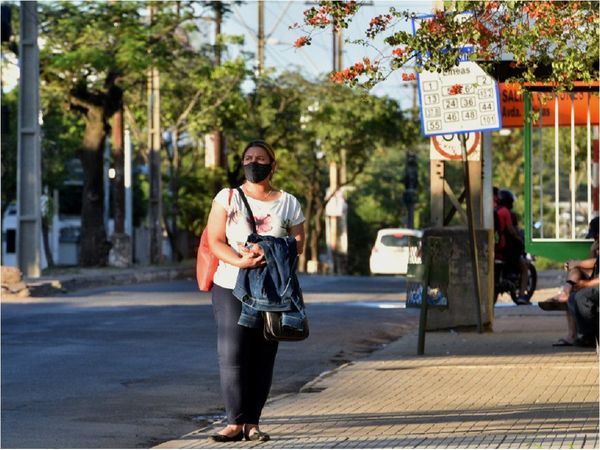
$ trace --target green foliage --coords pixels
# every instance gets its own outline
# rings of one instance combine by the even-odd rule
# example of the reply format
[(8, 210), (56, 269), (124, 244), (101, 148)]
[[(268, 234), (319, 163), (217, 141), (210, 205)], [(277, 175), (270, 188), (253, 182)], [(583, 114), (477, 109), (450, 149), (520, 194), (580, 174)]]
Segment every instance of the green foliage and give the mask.
[(182, 182), (179, 193), (179, 214), (177, 218), (179, 228), (190, 231), (193, 235), (199, 237), (206, 224), (212, 203), (213, 193), (216, 186), (222, 188), (228, 185), (225, 172), (221, 169), (213, 170), (202, 167), (198, 167), (194, 176), (185, 177)]
[[(65, 113), (61, 108), (57, 108), (56, 100), (43, 95), (41, 103), (43, 122), (41, 128), (42, 139), (41, 146), (42, 185), (51, 197), (53, 189), (58, 189), (67, 178), (69, 174), (68, 169), (70, 160), (74, 158), (81, 139), (81, 121)], [(17, 144), (18, 132), (17, 123), (18, 89), (14, 89), (2, 95), (2, 103), (7, 109), (9, 116), (9, 125), (7, 130), (3, 130), (2, 145), (2, 211), (11, 202), (16, 200), (17, 160)]]
[(83, 122), (80, 118), (67, 114), (63, 109), (57, 108), (58, 100), (45, 95), (42, 99), (43, 122), (42, 129), (42, 183), (50, 192), (59, 188), (69, 175), (68, 170), (68, 162), (76, 157), (83, 135)]
[(17, 164), (17, 116), (18, 94), (17, 88), (5, 94), (2, 92), (2, 100), (3, 114), (8, 113), (8, 127), (2, 127), (1, 152), (1, 156), (0, 161), (2, 186), (1, 193), (1, 210), (2, 214), (11, 202), (16, 200)]
[[(406, 227), (408, 212), (403, 199), (404, 187), (404, 177), (407, 151), (417, 150), (420, 186), (424, 187), (428, 186), (428, 153), (424, 151), (428, 143), (419, 135), (417, 122), (406, 121), (405, 128), (413, 130), (414, 134), (412, 139), (405, 138), (388, 147), (382, 147), (374, 153), (362, 174), (358, 176), (355, 185), (349, 196), (348, 222), (349, 236), (348, 268), (350, 273), (359, 274), (369, 274), (369, 253), (380, 228)], [(420, 188), (415, 210), (427, 214), (429, 210), (429, 198), (428, 189)], [(425, 217), (415, 219), (415, 226), (419, 229), (419, 222), (424, 222)]]
[(559, 261), (538, 256), (536, 256), (535, 261), (535, 266), (538, 271), (551, 270), (559, 270), (563, 269), (564, 261)]
[[(169, 66), (174, 57), (186, 52), (176, 33), (179, 26), (192, 16), (192, 10), (188, 3), (179, 1), (177, 5), (167, 2), (100, 2), (49, 2), (40, 4), (40, 34), (47, 38), (40, 54), (43, 78), (48, 82), (47, 88), (53, 88), (63, 93), (84, 89), (90, 93), (103, 91), (111, 82), (111, 78), (116, 77), (123, 88), (129, 88), (145, 80), (145, 71), (152, 66), (163, 69)], [(154, 7), (152, 23), (149, 23), (149, 7)]]

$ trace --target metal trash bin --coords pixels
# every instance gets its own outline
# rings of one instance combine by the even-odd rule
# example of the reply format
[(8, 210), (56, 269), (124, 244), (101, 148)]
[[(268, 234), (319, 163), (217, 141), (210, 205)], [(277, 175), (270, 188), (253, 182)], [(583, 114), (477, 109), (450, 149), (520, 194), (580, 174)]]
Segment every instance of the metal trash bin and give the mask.
[[(448, 279), (447, 274), (448, 272), (447, 267), (432, 267), (426, 268), (422, 258), (423, 252), (423, 243), (409, 246), (409, 260), (407, 274), (407, 284), (406, 307), (420, 308), (425, 284), (427, 284), (427, 304), (431, 307), (438, 307), (443, 308), (448, 307), (447, 288)], [(436, 245), (430, 243), (427, 250), (434, 252), (439, 251)], [(428, 279), (425, 280), (426, 275)]]

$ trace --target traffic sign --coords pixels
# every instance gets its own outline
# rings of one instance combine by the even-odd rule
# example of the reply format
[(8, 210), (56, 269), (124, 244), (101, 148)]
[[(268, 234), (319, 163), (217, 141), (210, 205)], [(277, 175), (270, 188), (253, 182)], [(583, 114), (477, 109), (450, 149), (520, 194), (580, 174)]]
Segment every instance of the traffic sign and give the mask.
[(465, 61), (446, 72), (440, 73), (424, 71), (417, 75), (418, 81), (422, 134), (426, 136), (432, 136), (448, 134), (498, 130), (502, 127), (498, 86), (495, 80), (473, 61)]
[[(430, 140), (430, 160), (452, 160), (457, 161), (462, 159), (462, 146), (457, 134), (451, 134), (447, 135), (433, 136)], [(479, 161), (481, 157), (481, 133), (477, 132), (472, 133), (468, 133), (466, 141), (467, 155), (467, 159), (470, 161)]]

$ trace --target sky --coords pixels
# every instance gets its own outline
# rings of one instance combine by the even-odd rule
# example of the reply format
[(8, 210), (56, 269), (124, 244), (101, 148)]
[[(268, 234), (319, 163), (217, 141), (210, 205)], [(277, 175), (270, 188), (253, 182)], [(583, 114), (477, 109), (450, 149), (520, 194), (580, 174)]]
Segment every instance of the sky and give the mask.
[[(296, 68), (308, 78), (317, 78), (332, 71), (332, 38), (330, 28), (315, 34), (311, 45), (300, 49), (293, 48), (293, 42), (303, 34), (300, 30), (289, 30), (290, 25), (302, 22), (303, 11), (313, 6), (316, 2), (302, 1), (273, 0), (265, 2), (265, 22), (264, 26), (266, 42), (265, 55), (265, 66), (279, 71)], [(344, 30), (344, 39), (362, 39), (372, 17), (388, 12), (390, 6), (394, 6), (397, 10), (409, 10), (416, 13), (427, 14), (432, 13), (433, 1), (373, 1), (361, 8), (347, 30)], [(245, 50), (256, 54), (257, 45), (258, 1), (248, 0), (241, 5), (232, 5), (233, 13), (225, 20), (222, 31), (226, 34), (245, 35)], [(376, 95), (385, 95), (399, 100), (403, 109), (412, 107), (413, 82), (402, 82), (399, 71), (370, 91)], [(343, 47), (343, 67), (362, 60), (364, 56), (373, 57), (377, 54), (375, 50), (351, 44), (346, 42)], [(385, 51), (387, 46), (380, 41), (378, 48)], [(387, 53), (391, 52), (388, 46)], [(409, 30), (407, 23), (405, 29)]]

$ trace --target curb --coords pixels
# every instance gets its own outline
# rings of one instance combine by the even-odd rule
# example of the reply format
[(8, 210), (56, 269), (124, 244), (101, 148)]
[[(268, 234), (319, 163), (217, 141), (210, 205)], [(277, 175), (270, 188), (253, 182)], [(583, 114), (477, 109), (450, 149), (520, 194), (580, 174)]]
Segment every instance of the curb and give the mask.
[(59, 275), (54, 277), (32, 278), (22, 280), (30, 294), (22, 295), (7, 292), (2, 294), (2, 300), (21, 300), (33, 297), (44, 297), (55, 296), (83, 289), (99, 287), (110, 285), (116, 286), (130, 284), (177, 280), (182, 279), (191, 279), (195, 277), (195, 268), (187, 265), (180, 267), (165, 267), (147, 266), (134, 268), (120, 269), (109, 268), (105, 269), (89, 269), (88, 273), (84, 268), (82, 272), (65, 275)]

